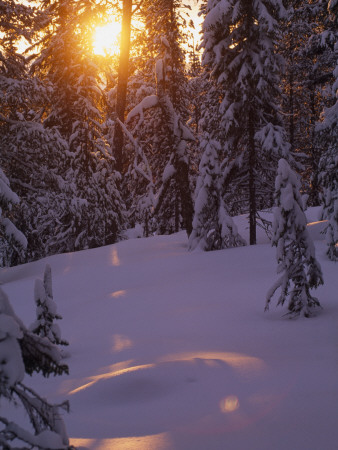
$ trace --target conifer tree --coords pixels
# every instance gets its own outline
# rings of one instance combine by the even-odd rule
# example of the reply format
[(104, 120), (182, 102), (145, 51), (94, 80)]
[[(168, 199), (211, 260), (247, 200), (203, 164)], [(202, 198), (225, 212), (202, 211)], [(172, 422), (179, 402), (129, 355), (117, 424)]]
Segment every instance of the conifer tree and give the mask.
[(131, 145), (132, 146), (128, 148), (134, 152), (134, 159), (133, 164), (130, 164), (126, 176), (129, 196), (130, 196), (128, 203), (130, 208), (128, 212), (128, 218), (130, 225), (134, 226), (139, 225), (143, 228), (143, 235), (148, 238), (152, 225), (151, 223), (155, 202), (153, 176), (147, 157), (143, 149), (133, 137), (124, 124), (120, 121), (120, 125)]
[(302, 158), (303, 168), (301, 172), (303, 192), (308, 196), (308, 205), (319, 205), (320, 188), (318, 183), (319, 161), (324, 148), (322, 140), (318, 138), (315, 127), (324, 106), (328, 106), (328, 98), (327, 94), (332, 78), (332, 73), (335, 62), (334, 47), (335, 38), (333, 33), (328, 30), (333, 27), (332, 20), (327, 11), (327, 1), (318, 1), (304, 2), (296, 0), (290, 0), (285, 3), (288, 8), (287, 15), (282, 22), (282, 35), (278, 45), (278, 49), (285, 59), (285, 70), (283, 74), (283, 87), (284, 93), (282, 105), (289, 136), (288, 136), (292, 152), (297, 152)]
[(215, 81), (224, 140), (222, 143), (224, 152), (224, 193), (231, 197), (234, 191), (240, 192), (241, 212), (249, 212), (250, 236), (250, 244), (256, 244), (256, 218), (258, 209), (271, 206), (273, 193), (273, 182), (279, 157), (287, 157), (288, 148), (278, 111), (281, 60), (275, 51), (275, 44), (278, 38), (278, 19), (285, 13), (282, 3), (276, 0), (259, 1), (229, 0), (209, 0), (204, 8), (206, 16), (203, 25), (203, 37), (202, 46), (204, 50), (202, 62)]
[(220, 146), (218, 142), (207, 137), (201, 144), (203, 151), (202, 157), (199, 168), (199, 175), (196, 188), (193, 225), (193, 229), (189, 239), (189, 247), (191, 251), (198, 247), (204, 250), (217, 250), (230, 247), (245, 245), (244, 239), (238, 234), (236, 226), (231, 218), (228, 214), (221, 195), (219, 159), (218, 154), (220, 150)]
[[(25, 39), (27, 43), (31, 42), (35, 33), (39, 28), (37, 24), (46, 16), (36, 8), (12, 0), (6, 3), (0, 2), (0, 100), (1, 107), (0, 118), (0, 164), (9, 180), (12, 187), (21, 200), (20, 206), (16, 207), (11, 213), (13, 223), (23, 231), (28, 242), (25, 254), (28, 259), (35, 255), (37, 250), (32, 238), (31, 232), (34, 227), (31, 220), (38, 217), (42, 223), (48, 215), (48, 206), (40, 215), (42, 200), (45, 194), (47, 182), (46, 177), (52, 178), (52, 166), (46, 171), (46, 162), (47, 154), (56, 165), (59, 161), (56, 155), (60, 147), (60, 141), (54, 131), (46, 132), (41, 123), (41, 119), (48, 96), (46, 87), (34, 77), (30, 77), (28, 73), (28, 62), (24, 55), (19, 53), (17, 47), (19, 40)], [(36, 198), (40, 198), (39, 207), (33, 208)], [(18, 258), (6, 261), (10, 264), (18, 263)]]
[[(334, 81), (332, 87), (332, 95), (334, 103), (331, 107), (325, 109), (322, 115), (322, 121), (316, 125), (319, 133), (319, 137), (324, 147), (324, 151), (320, 160), (319, 169), (320, 169), (319, 180), (322, 190), (323, 218), (327, 220), (326, 234), (326, 238), (328, 246), (327, 250), (327, 254), (330, 259), (334, 261), (338, 261), (338, 143), (338, 59), (333, 73)], [(329, 4), (329, 11), (331, 15), (333, 26), (323, 33), (323, 40), (327, 39), (329, 42), (334, 41), (337, 54), (338, 50), (338, 9), (337, 2), (332, 0)]]
[(15, 259), (13, 253), (20, 259), (23, 255), (24, 250), (27, 246), (27, 242), (26, 238), (21, 231), (18, 230), (11, 220), (10, 213), (12, 206), (19, 203), (19, 198), (11, 189), (7, 178), (0, 167), (0, 250), (1, 254), (0, 259), (0, 267), (3, 266), (10, 265)]
[(31, 325), (30, 330), (34, 333), (42, 337), (46, 337), (52, 344), (59, 345), (68, 345), (67, 341), (61, 339), (61, 334), (59, 326), (53, 322), (55, 320), (59, 320), (63, 318), (57, 312), (57, 306), (53, 299), (51, 267), (47, 264), (45, 268), (43, 283), (40, 279), (36, 279), (34, 292), (35, 296), (36, 310), (37, 320)]
[(327, 224), (325, 232), (326, 233), (327, 249), (327, 256), (333, 261), (338, 261), (338, 167), (337, 146), (332, 143), (323, 154), (320, 160), (320, 167), (319, 181), (323, 191), (322, 195), (323, 213), (323, 219), (327, 219)]
[(148, 94), (129, 113), (127, 117), (128, 126), (133, 125), (132, 133), (144, 150), (152, 172), (157, 198), (154, 210), (155, 225), (153, 230), (162, 234), (175, 232), (184, 227), (190, 235), (193, 210), (189, 174), (189, 167), (187, 143), (195, 139), (185, 124), (189, 114), (186, 104), (187, 85), (184, 72), (183, 55), (180, 45), (181, 37), (179, 27), (179, 2), (159, 0), (155, 2), (145, 2), (144, 6), (148, 47), (147, 52), (147, 69), (152, 75), (152, 87), (143, 90)]
[(19, 448), (55, 449), (63, 450), (70, 449), (67, 433), (59, 409), (69, 410), (68, 401), (58, 405), (50, 404), (22, 382), (26, 373), (30, 374), (41, 371), (43, 375), (68, 373), (68, 367), (60, 364), (61, 356), (56, 346), (28, 331), (22, 322), (15, 314), (4, 291), (0, 287), (0, 398), (2, 402), (6, 401), (13, 402), (18, 407), (22, 407), (29, 418), (33, 431), (24, 429), (19, 425), (9, 420), (6, 416), (6, 408), (0, 413), (0, 445), (5, 449), (15, 448), (11, 445), (25, 445)]
[[(62, 2), (43, 2), (47, 10), (51, 8), (55, 31), (44, 36), (44, 48), (33, 64), (34, 72), (51, 84), (51, 100), (46, 118), (44, 123), (46, 127), (57, 127), (66, 143), (67, 166), (64, 171), (65, 187), (66, 194), (59, 203), (57, 214), (58, 218), (54, 224), (54, 233), (47, 242), (49, 253), (55, 253), (95, 247), (116, 242), (124, 225), (124, 205), (117, 187), (119, 176), (114, 169), (115, 162), (109, 145), (105, 136), (104, 119), (102, 112), (103, 92), (100, 85), (99, 72), (91, 52), (90, 32), (101, 11), (100, 5), (93, 6), (91, 2), (74, 2), (66, 0)], [(84, 17), (91, 18), (88, 22)]]
[(300, 193), (300, 183), (296, 174), (290, 167), (286, 160), (280, 158), (275, 186), (275, 198), (276, 206), (274, 212), (272, 245), (277, 247), (277, 259), (278, 265), (277, 272), (282, 274), (276, 282), (267, 293), (265, 310), (269, 309), (270, 302), (277, 289), (282, 290), (276, 305), (283, 305), (288, 298), (288, 316), (293, 317), (301, 315), (308, 317), (312, 316), (320, 307), (319, 300), (311, 295), (310, 290), (324, 283), (320, 266), (315, 256), (315, 248), (306, 227), (307, 223), (302, 204)]

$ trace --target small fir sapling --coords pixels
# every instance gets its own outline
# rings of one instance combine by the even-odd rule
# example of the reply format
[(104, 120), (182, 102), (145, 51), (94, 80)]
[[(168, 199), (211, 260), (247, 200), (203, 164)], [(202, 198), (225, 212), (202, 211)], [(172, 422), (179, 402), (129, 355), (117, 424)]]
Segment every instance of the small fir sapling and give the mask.
[(51, 268), (47, 263), (44, 274), (44, 280), (37, 279), (35, 283), (35, 296), (37, 319), (31, 326), (30, 330), (34, 333), (42, 337), (46, 337), (52, 344), (59, 345), (68, 345), (67, 341), (61, 339), (61, 334), (59, 326), (53, 322), (55, 320), (59, 320), (63, 318), (57, 312), (57, 306), (53, 299)]
[(14, 403), (16, 407), (23, 406), (34, 431), (28, 431), (6, 417), (6, 408), (1, 409), (0, 420), (0, 447), (6, 449), (18, 448), (31, 449), (71, 449), (63, 420), (58, 408), (69, 411), (68, 401), (58, 405), (50, 404), (22, 382), (26, 373), (41, 372), (45, 375), (68, 373), (68, 367), (60, 364), (61, 356), (58, 348), (45, 339), (35, 335), (28, 330), (14, 312), (4, 291), (0, 287), (0, 400), (5, 403), (9, 402)]
[(292, 171), (286, 160), (280, 158), (275, 185), (275, 200), (276, 204), (272, 229), (272, 245), (277, 247), (277, 257), (278, 265), (277, 272), (282, 274), (276, 282), (267, 293), (265, 310), (269, 309), (271, 299), (278, 288), (282, 289), (277, 304), (282, 306), (289, 297), (288, 316), (293, 317), (301, 315), (309, 317), (315, 313), (321, 306), (318, 300), (310, 294), (310, 289), (316, 288), (323, 283), (321, 268), (315, 257), (315, 249), (306, 227), (307, 223), (302, 204), (300, 193), (300, 184), (296, 173)]

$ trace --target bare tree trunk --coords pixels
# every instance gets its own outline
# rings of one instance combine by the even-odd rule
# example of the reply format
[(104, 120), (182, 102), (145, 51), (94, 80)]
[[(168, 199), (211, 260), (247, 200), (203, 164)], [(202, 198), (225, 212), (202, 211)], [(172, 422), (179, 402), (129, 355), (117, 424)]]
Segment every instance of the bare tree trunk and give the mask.
[[(126, 101), (128, 77), (129, 62), (131, 29), (132, 7), (132, 0), (123, 0), (123, 6), (122, 27), (120, 49), (117, 90), (116, 107), (116, 115), (119, 120), (124, 123), (126, 105)], [(113, 145), (114, 149), (114, 154), (116, 161), (116, 169), (121, 172), (123, 172), (123, 167), (124, 157), (123, 153), (124, 139), (123, 131), (117, 120), (115, 124)]]
[(291, 68), (289, 76), (289, 83), (290, 87), (289, 98), (289, 137), (291, 148), (291, 152), (293, 152), (295, 148), (294, 127), (295, 129), (294, 118), (294, 79), (293, 68)]
[(253, 111), (249, 111), (249, 122), (248, 126), (249, 136), (249, 223), (250, 245), (256, 245), (256, 215), (257, 211), (256, 198), (256, 186), (255, 174), (256, 158), (255, 149), (254, 132), (253, 115)]

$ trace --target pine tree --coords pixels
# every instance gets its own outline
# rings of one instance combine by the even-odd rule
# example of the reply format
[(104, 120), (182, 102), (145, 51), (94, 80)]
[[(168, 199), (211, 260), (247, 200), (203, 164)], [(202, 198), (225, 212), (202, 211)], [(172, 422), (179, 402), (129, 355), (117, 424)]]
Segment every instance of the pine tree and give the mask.
[(128, 127), (133, 126), (131, 132), (146, 156), (152, 175), (157, 199), (154, 208), (153, 232), (164, 234), (175, 232), (183, 228), (190, 234), (193, 211), (189, 174), (188, 143), (195, 139), (185, 124), (188, 117), (187, 99), (187, 85), (184, 69), (184, 59), (181, 45), (179, 2), (159, 0), (155, 2), (145, 2), (142, 6), (145, 17), (145, 27), (147, 47), (145, 51), (146, 62), (145, 67), (146, 77), (138, 92), (142, 91), (143, 95), (139, 102), (129, 113), (127, 117)]
[(288, 13), (282, 24), (283, 33), (278, 44), (278, 49), (285, 59), (285, 70), (283, 78), (284, 101), (283, 107), (292, 151), (302, 156), (302, 162), (304, 166), (302, 170), (302, 190), (308, 197), (308, 205), (318, 205), (320, 190), (318, 183), (319, 160), (323, 151), (322, 141), (317, 136), (315, 125), (324, 106), (328, 106), (328, 99), (327, 92), (332, 79), (332, 71), (335, 63), (334, 48), (334, 43), (336, 39), (332, 33), (328, 33), (328, 28), (332, 27), (332, 21), (327, 11), (327, 1), (312, 1), (304, 2), (296, 0), (291, 0), (286, 3), (288, 7)]
[(27, 330), (22, 322), (15, 314), (4, 291), (0, 287), (0, 400), (13, 402), (18, 406), (22, 406), (32, 424), (33, 432), (24, 429), (15, 423), (10, 421), (4, 416), (0, 415), (0, 445), (5, 449), (13, 448), (12, 442), (19, 443), (27, 448), (54, 449), (70, 449), (67, 433), (59, 409), (69, 410), (68, 401), (58, 405), (50, 404), (22, 382), (26, 373), (30, 374), (41, 371), (46, 377), (50, 374), (60, 374), (68, 372), (68, 367), (60, 364), (61, 356), (57, 348), (45, 340), (33, 334)]
[(325, 232), (326, 233), (327, 249), (327, 256), (333, 261), (338, 261), (338, 166), (337, 147), (335, 144), (331, 144), (327, 149), (321, 158), (319, 167), (321, 171), (319, 175), (319, 180), (320, 184), (323, 189), (322, 199), (323, 209), (323, 219), (327, 219), (327, 224)]
[(11, 220), (10, 213), (12, 206), (19, 203), (19, 198), (10, 188), (8, 179), (0, 167), (0, 249), (1, 253), (0, 262), (0, 266), (9, 265), (14, 259), (13, 254), (18, 257), (22, 257), (24, 251), (27, 246), (27, 242), (26, 238), (21, 231), (18, 230)]
[[(49, 253), (56, 253), (100, 246), (116, 242), (124, 225), (124, 205), (117, 186), (120, 175), (114, 170), (115, 161), (105, 135), (103, 111), (103, 92), (100, 86), (99, 71), (96, 65), (91, 51), (90, 32), (101, 12), (100, 4), (93, 6), (90, 1), (80, 2), (67, 1), (61, 2), (43, 2), (46, 9), (51, 8), (55, 31), (49, 35), (47, 28), (42, 52), (34, 62), (32, 67), (36, 73), (51, 85), (51, 101), (48, 106), (48, 113), (43, 125), (49, 128), (57, 127), (66, 143), (67, 149), (64, 153), (67, 157), (63, 175), (65, 181), (64, 194), (59, 201), (52, 235), (46, 244)], [(90, 16), (91, 22), (83, 19)]]
[(236, 226), (231, 218), (228, 214), (221, 195), (220, 182), (220, 171), (218, 154), (220, 150), (220, 146), (218, 142), (206, 136), (205, 140), (200, 144), (204, 150), (199, 168), (199, 175), (196, 188), (193, 225), (193, 229), (189, 239), (189, 247), (191, 251), (197, 248), (208, 251), (245, 245), (245, 242), (238, 233)]
[(39, 336), (47, 338), (52, 344), (59, 345), (68, 345), (67, 341), (61, 339), (61, 334), (59, 326), (53, 322), (55, 320), (59, 320), (63, 318), (57, 312), (57, 306), (53, 299), (51, 267), (47, 264), (45, 268), (43, 283), (39, 278), (35, 281), (35, 297), (37, 320), (31, 325), (30, 330), (31, 331)]
[[(334, 82), (332, 86), (332, 96), (334, 100), (334, 104), (329, 108), (325, 109), (322, 115), (322, 121), (316, 125), (319, 133), (319, 137), (325, 148), (319, 164), (320, 172), (319, 177), (319, 181), (323, 191), (322, 195), (323, 213), (323, 218), (328, 221), (326, 229), (326, 238), (328, 246), (327, 250), (327, 254), (330, 259), (334, 261), (338, 261), (338, 143), (338, 59), (335, 68), (333, 72)], [(336, 53), (338, 50), (338, 9), (337, 2), (332, 0), (329, 4), (329, 8), (332, 18), (332, 27), (324, 32), (322, 36), (323, 40), (334, 41)]]
[(285, 12), (280, 1), (209, 0), (204, 8), (206, 14), (203, 26), (203, 37), (202, 46), (204, 50), (202, 63), (216, 82), (215, 96), (218, 91), (219, 114), (221, 118), (222, 136), (221, 142), (224, 150), (224, 192), (226, 205), (235, 190), (240, 196), (241, 212), (249, 212), (250, 236), (250, 244), (256, 244), (256, 216), (259, 208), (272, 206), (273, 182), (279, 157), (287, 157), (288, 147), (278, 112), (279, 108), (281, 58), (275, 53), (275, 45), (278, 38), (278, 20)]
[[(61, 146), (54, 131), (47, 133), (40, 122), (44, 109), (43, 105), (47, 98), (47, 89), (35, 78), (28, 75), (28, 60), (19, 53), (17, 47), (20, 39), (30, 42), (38, 28), (34, 25), (45, 16), (37, 9), (11, 0), (6, 3), (0, 2), (0, 29), (1, 33), (0, 42), (0, 102), (1, 106), (0, 121), (0, 163), (10, 182), (12, 187), (21, 200), (20, 205), (13, 210), (11, 214), (13, 223), (23, 231), (28, 240), (26, 258), (36, 255), (37, 246), (34, 245), (31, 233), (32, 229), (31, 218), (48, 216), (48, 208), (44, 210), (42, 214), (36, 214), (38, 209), (31, 206), (36, 202), (30, 200), (34, 197), (39, 198), (41, 205), (46, 183), (46, 172), (52, 178), (52, 167), (48, 173), (46, 169), (46, 156), (54, 155), (53, 161), (57, 164), (56, 150)], [(12, 264), (17, 263), (23, 259), (8, 259), (7, 263)]]
[(16, 47), (20, 38), (25, 38), (28, 44), (33, 44), (38, 32), (44, 29), (51, 19), (48, 13), (35, 8), (19, 6), (12, 0), (9, 4), (12, 9), (9, 24), (5, 21), (1, 23), (4, 34), (1, 38), (1, 44), (4, 50), (0, 67), (0, 100), (3, 108), (0, 117), (0, 142), (1, 148), (0, 161), (15, 191), (21, 199), (20, 205), (15, 211), (15, 224), (22, 229), (27, 238), (26, 261), (45, 256), (50, 249), (50, 239), (60, 223), (58, 219), (64, 217), (62, 207), (71, 197), (71, 184), (64, 178), (70, 163), (67, 157), (68, 143), (61, 135), (57, 123), (46, 125), (47, 112), (51, 101), (52, 84), (48, 81), (28, 71), (30, 67), (34, 67), (31, 55), (28, 59), (18, 52)]
[(283, 273), (267, 293), (265, 310), (268, 310), (272, 298), (277, 289), (281, 288), (281, 293), (278, 299), (277, 305), (283, 305), (288, 297), (288, 316), (293, 317), (301, 315), (308, 317), (312, 316), (320, 307), (319, 301), (311, 295), (310, 289), (316, 288), (323, 283), (321, 268), (315, 257), (315, 249), (306, 227), (307, 223), (302, 204), (300, 193), (300, 184), (296, 173), (292, 171), (286, 160), (280, 158), (275, 186), (275, 196), (276, 206), (274, 212), (272, 245), (277, 247), (277, 260), (278, 264), (277, 273)]
[(134, 159), (133, 164), (130, 164), (125, 178), (127, 180), (125, 184), (128, 188), (129, 197), (128, 202), (129, 206), (128, 217), (129, 222), (132, 227), (139, 226), (143, 229), (143, 235), (148, 238), (152, 225), (151, 223), (155, 202), (153, 176), (148, 160), (143, 149), (133, 137), (124, 124), (120, 121), (121, 128), (132, 146), (126, 145), (126, 149), (133, 151), (134, 155)]

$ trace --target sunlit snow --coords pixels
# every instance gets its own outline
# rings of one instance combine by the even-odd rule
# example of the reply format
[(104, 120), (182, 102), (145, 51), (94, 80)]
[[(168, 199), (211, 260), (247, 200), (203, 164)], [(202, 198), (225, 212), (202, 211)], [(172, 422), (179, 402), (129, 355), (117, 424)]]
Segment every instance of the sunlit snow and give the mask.
[[(34, 287), (35, 279), (41, 278), (47, 263), (52, 267), (54, 300), (63, 319), (58, 321), (62, 335), (71, 344), (67, 347), (70, 375), (46, 379), (39, 375), (24, 378), (26, 383), (51, 402), (58, 403), (66, 399), (70, 400), (71, 412), (64, 417), (71, 444), (97, 450), (166, 450), (336, 450), (338, 439), (338, 369), (337, 346), (338, 338), (337, 265), (325, 256), (326, 247), (317, 210), (311, 210), (308, 215), (310, 235), (315, 239), (316, 255), (322, 267), (325, 283), (315, 293), (324, 308), (316, 318), (291, 320), (284, 317), (285, 310), (272, 304), (269, 313), (264, 313), (266, 291), (277, 278), (275, 252), (260, 228), (257, 245), (212, 252), (189, 252), (187, 237), (184, 232), (172, 235), (128, 240), (107, 247), (50, 257), (43, 260), (8, 269), (1, 269), (0, 281), (16, 313), (28, 326), (35, 320)], [(248, 235), (247, 218), (243, 216), (235, 219), (239, 232), (245, 239)], [(21, 421), (18, 411), (1, 403), (16, 421)]]

